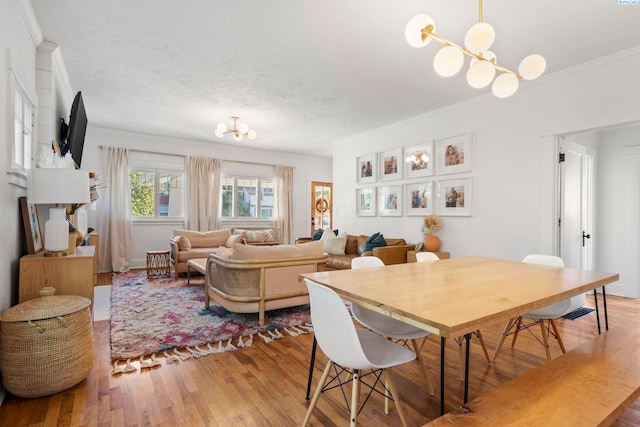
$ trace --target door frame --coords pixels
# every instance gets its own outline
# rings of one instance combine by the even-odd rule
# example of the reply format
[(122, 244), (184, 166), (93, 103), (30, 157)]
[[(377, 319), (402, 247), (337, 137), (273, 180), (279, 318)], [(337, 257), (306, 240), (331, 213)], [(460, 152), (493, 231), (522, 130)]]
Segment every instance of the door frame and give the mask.
[[(594, 132), (640, 126), (640, 117), (637, 113), (616, 115), (608, 115), (584, 118), (570, 122), (558, 122), (550, 123), (541, 126), (539, 139), (540, 147), (539, 179), (542, 184), (539, 201), (540, 203), (538, 228), (539, 232), (538, 250), (542, 253), (559, 255), (558, 240), (559, 227), (557, 222), (559, 209), (558, 204), (559, 197), (558, 166), (558, 142), (560, 137)], [(637, 287), (632, 288), (630, 293), (626, 290), (614, 294), (632, 298), (640, 298), (640, 267), (637, 262), (633, 265), (638, 276)], [(602, 270), (607, 268), (601, 265), (601, 257), (595, 248), (594, 268)], [(620, 269), (622, 278), (626, 273), (629, 262), (625, 261)], [(640, 243), (636, 240), (631, 242), (640, 254)], [(596, 169), (600, 162), (596, 159)], [(595, 209), (597, 212), (600, 208), (597, 204)], [(636, 236), (640, 235), (640, 231), (636, 231)], [(628, 239), (632, 237), (627, 235)], [(640, 225), (636, 226), (640, 229)]]
[(570, 136), (557, 137), (557, 180), (558, 184), (556, 197), (557, 211), (557, 219), (556, 254), (564, 258), (563, 245), (563, 228), (567, 222), (565, 212), (565, 184), (566, 180), (564, 162), (559, 160), (561, 156), (571, 150), (581, 155), (580, 174), (581, 187), (580, 202), (580, 209), (581, 213), (580, 224), (581, 231), (591, 235), (587, 245), (581, 246), (580, 261), (580, 266), (572, 266), (580, 269), (592, 270), (594, 265), (594, 246), (598, 231), (594, 229), (596, 223), (595, 218), (596, 213), (595, 206), (595, 172), (597, 151), (574, 140)]
[[(316, 205), (315, 190), (316, 186), (326, 187), (330, 187), (330, 197), (327, 208), (330, 213), (330, 220), (329, 227), (332, 228), (333, 218), (333, 205), (334, 191), (332, 182), (326, 181), (318, 181), (314, 180), (310, 182), (309, 196), (310, 194), (310, 214), (312, 221), (315, 220)], [(314, 228), (315, 226), (317, 230), (318, 225), (322, 228), (322, 224), (317, 224), (312, 223), (308, 225), (312, 236), (315, 231)]]

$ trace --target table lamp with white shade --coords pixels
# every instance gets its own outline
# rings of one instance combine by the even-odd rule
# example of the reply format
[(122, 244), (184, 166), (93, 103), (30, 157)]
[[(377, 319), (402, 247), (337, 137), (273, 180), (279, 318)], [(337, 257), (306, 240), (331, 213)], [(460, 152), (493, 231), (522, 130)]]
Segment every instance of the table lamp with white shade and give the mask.
[(44, 242), (45, 256), (66, 256), (69, 243), (69, 224), (66, 219), (66, 207), (60, 205), (90, 203), (90, 187), (89, 172), (76, 169), (50, 168), (35, 168), (27, 170), (27, 199), (29, 203), (38, 204), (55, 204), (56, 206), (50, 208), (49, 219), (45, 222)]

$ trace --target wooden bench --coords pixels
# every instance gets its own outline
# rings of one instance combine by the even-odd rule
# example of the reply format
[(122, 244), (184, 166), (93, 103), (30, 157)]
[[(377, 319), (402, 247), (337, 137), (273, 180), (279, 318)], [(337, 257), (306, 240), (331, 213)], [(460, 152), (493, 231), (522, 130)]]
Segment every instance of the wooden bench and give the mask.
[(466, 405), (470, 412), (457, 411), (449, 413), (427, 424), (428, 427), (447, 426), (540, 426), (544, 425), (565, 426), (576, 425), (607, 426), (619, 417), (640, 395), (640, 330), (613, 329), (546, 363), (478, 397)]

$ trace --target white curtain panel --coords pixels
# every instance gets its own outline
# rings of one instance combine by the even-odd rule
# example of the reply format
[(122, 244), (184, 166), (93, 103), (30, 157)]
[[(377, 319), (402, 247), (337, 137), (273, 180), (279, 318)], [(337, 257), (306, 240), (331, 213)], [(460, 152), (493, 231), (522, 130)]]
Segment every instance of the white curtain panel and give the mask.
[(275, 195), (274, 220), (278, 229), (280, 234), (279, 241), (284, 244), (291, 244), (292, 222), (292, 214), (293, 210), (292, 203), (293, 181), (294, 168), (289, 166), (276, 166)]
[(103, 208), (99, 210), (99, 216), (98, 220), (100, 236), (99, 243), (99, 271), (127, 272), (130, 268), (132, 225), (129, 174), (129, 153), (126, 148), (106, 147), (105, 165), (104, 169), (106, 186), (105, 191), (105, 197), (101, 198)]
[(188, 193), (187, 226), (188, 230), (204, 231), (217, 230), (219, 225), (219, 218), (218, 214), (219, 210), (220, 185), (222, 160), (218, 159), (203, 157), (195, 157), (187, 156), (186, 163)]

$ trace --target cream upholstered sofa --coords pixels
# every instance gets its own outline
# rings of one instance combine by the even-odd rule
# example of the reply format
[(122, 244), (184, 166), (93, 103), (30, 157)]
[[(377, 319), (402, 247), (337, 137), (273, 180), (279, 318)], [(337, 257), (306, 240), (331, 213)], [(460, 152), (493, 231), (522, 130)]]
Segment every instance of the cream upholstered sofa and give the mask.
[(327, 259), (322, 242), (311, 242), (295, 245), (261, 246), (234, 244), (232, 248), (221, 248), (208, 256), (205, 277), (205, 307), (209, 308), (210, 300), (232, 312), (247, 313), (259, 313), (259, 323), (264, 326), (265, 311), (309, 303), (308, 290), (299, 280), (299, 274), (319, 271)]
[(246, 227), (242, 228), (222, 229), (203, 232), (199, 231), (176, 229), (173, 230), (173, 235), (170, 239), (170, 252), (171, 264), (176, 278), (181, 273), (187, 272), (187, 261), (191, 259), (206, 258), (211, 253), (215, 253), (219, 247), (224, 246), (228, 248), (232, 248), (234, 243), (244, 243), (250, 245), (278, 245), (278, 231), (276, 228), (256, 227)]
[(209, 254), (214, 253), (222, 246), (232, 247), (234, 243), (242, 243), (243, 235), (233, 235), (230, 229), (225, 229), (202, 232), (189, 230), (173, 229), (173, 235), (170, 239), (170, 254), (171, 264), (176, 278), (181, 273), (187, 272), (187, 261), (191, 259), (203, 258), (207, 258)]

